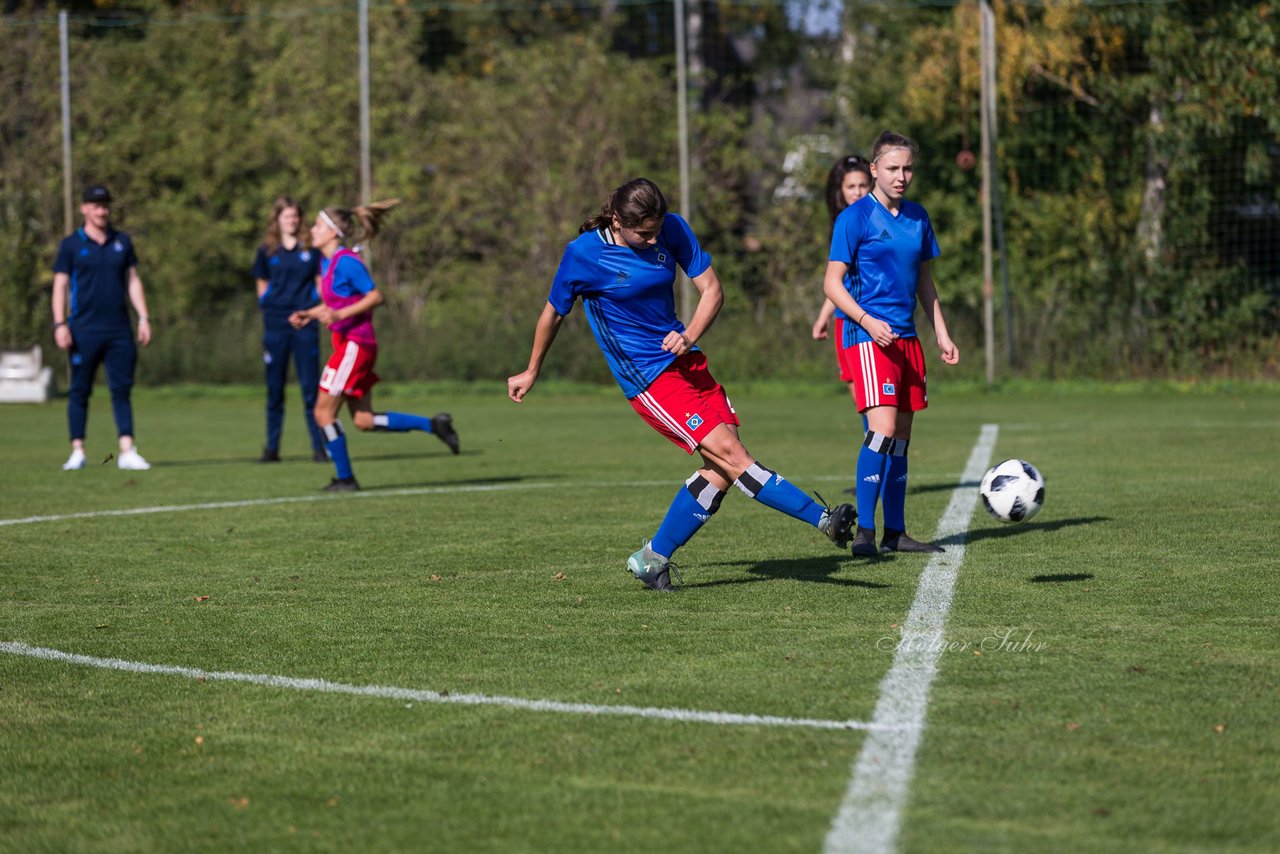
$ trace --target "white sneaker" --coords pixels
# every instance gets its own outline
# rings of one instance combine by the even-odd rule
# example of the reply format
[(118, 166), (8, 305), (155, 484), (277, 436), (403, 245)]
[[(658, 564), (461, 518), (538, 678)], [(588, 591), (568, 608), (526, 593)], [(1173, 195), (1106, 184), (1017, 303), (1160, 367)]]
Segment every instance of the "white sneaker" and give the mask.
[(73, 450), (66, 462), (62, 466), (62, 470), (75, 470), (84, 468), (86, 463), (86, 457), (82, 450), (77, 448)]
[(120, 453), (118, 460), (118, 468), (124, 470), (142, 471), (150, 469), (150, 465), (138, 452), (135, 447)]

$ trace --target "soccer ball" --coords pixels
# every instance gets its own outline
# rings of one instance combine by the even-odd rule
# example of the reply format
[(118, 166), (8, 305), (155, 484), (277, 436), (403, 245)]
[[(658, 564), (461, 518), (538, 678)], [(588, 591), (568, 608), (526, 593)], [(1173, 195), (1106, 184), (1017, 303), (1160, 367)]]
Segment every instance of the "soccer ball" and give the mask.
[(1045, 482), (1038, 470), (1028, 462), (1010, 458), (989, 469), (980, 484), (980, 493), (983, 505), (990, 514), (1002, 522), (1013, 523), (1029, 520), (1039, 512), (1043, 504), (1045, 495)]

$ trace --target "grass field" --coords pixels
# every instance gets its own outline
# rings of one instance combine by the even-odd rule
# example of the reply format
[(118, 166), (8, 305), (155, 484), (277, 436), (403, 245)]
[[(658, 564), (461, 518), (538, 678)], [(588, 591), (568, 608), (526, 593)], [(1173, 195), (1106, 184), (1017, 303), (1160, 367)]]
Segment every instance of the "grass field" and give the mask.
[[(422, 434), (350, 436), (361, 495), (320, 496), (331, 469), (309, 461), (296, 401), (291, 396), (283, 465), (255, 465), (262, 429), (257, 389), (140, 389), (135, 401), (141, 449), (155, 468), (134, 474), (96, 463), (115, 449), (105, 387), (92, 402), (89, 469), (67, 473), (63, 404), (0, 409), (0, 695), (0, 849), (14, 851), (327, 850), (556, 851), (822, 851), (869, 731), (737, 722), (730, 715), (870, 723), (927, 558), (852, 559), (809, 528), (730, 492), (719, 515), (679, 555), (686, 587), (674, 596), (645, 591), (623, 571), (623, 561), (655, 528), (692, 461), (641, 424), (618, 394), (547, 385), (517, 408), (495, 387), (388, 387), (378, 408), (454, 414), (464, 447), (460, 458)], [(993, 394), (937, 388), (912, 442), (908, 525), (919, 538), (932, 537), (958, 485), (983, 424), (999, 425), (993, 459), (1029, 458), (1048, 479), (1046, 509), (1030, 523), (1004, 527), (978, 510), (951, 550), (963, 553), (896, 841), (900, 851), (1272, 851), (1280, 849), (1280, 630), (1276, 570), (1280, 541), (1280, 389), (1156, 390), (1041, 386)], [(852, 481), (854, 415), (841, 389), (731, 386), (747, 445), (764, 464), (833, 499)], [(688, 721), (452, 702), (464, 695), (722, 713)], [(328, 693), (300, 683), (227, 681), (218, 672), (438, 693)], [(123, 670), (17, 653), (30, 647), (135, 663)], [(175, 665), (210, 674), (137, 673), (140, 664)], [(103, 515), (133, 508), (167, 508), (169, 512)]]

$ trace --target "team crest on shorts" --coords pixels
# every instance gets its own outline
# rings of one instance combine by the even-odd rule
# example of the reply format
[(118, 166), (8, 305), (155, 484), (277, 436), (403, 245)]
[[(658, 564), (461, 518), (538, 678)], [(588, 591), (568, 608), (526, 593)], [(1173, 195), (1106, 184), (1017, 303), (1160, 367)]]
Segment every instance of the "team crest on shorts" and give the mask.
[(700, 415), (696, 413), (686, 419), (686, 424), (690, 430), (695, 430), (703, 424), (704, 422)]
[(887, 396), (894, 396), (896, 392), (894, 384), (885, 382), (882, 387), (882, 393)]

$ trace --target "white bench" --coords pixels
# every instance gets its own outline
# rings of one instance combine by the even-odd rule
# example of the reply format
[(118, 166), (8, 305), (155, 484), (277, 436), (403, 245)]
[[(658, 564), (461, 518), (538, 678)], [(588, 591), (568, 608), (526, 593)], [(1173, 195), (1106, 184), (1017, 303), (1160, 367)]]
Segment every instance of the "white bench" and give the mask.
[(45, 403), (51, 395), (53, 382), (53, 372), (51, 368), (42, 365), (42, 348), (37, 344), (29, 350), (17, 351), (0, 351), (0, 403)]

